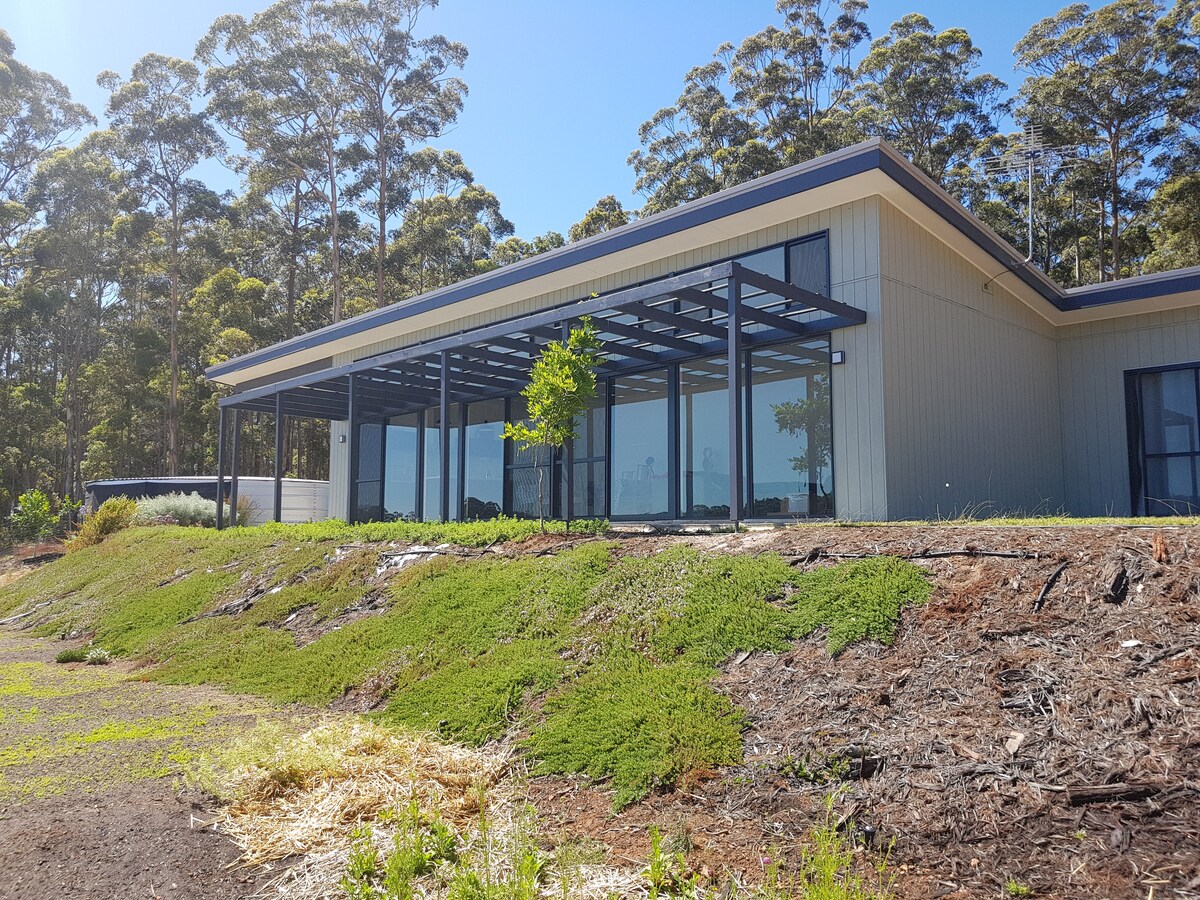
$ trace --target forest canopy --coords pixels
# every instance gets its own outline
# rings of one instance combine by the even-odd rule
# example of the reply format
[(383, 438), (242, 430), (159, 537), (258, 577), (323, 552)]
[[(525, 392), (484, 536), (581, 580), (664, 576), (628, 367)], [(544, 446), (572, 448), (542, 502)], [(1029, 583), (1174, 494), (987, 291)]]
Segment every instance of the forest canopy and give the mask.
[[(110, 93), (105, 110), (88, 111), (55, 76), (23, 64), (11, 38), (0, 30), (0, 516), (30, 487), (77, 500), (89, 478), (215, 472), (217, 389), (202, 377), (207, 365), (573, 242), (875, 135), (884, 138), (1016, 246), (1026, 246), (1026, 175), (988, 165), (1016, 146), (1029, 125), (1067, 153), (1037, 175), (1032, 261), (1065, 287), (1200, 264), (1200, 0), (1120, 0), (1100, 7), (1076, 3), (1033, 23), (1013, 51), (1018, 84), (982, 70), (981, 54), (966, 31), (912, 12), (875, 37), (865, 24), (866, 0), (778, 0), (776, 18), (753, 35), (725, 43), (685, 74), (678, 99), (647, 115), (628, 160), (640, 201), (627, 209), (615, 193), (603, 197), (568, 230), (522, 238), (461, 154), (432, 144), (469, 111), (465, 45), (436, 32), (436, 0), (280, 0), (254, 16), (222, 15), (198, 40), (192, 60), (148, 52), (126, 72), (101, 72), (96, 82)], [(295, 420), (287, 428), (285, 471), (304, 478), (328, 475), (328, 431), (323, 423)], [(267, 417), (246, 428), (241, 471), (267, 472), (274, 440)], [(196, 174), (213, 159), (237, 173), (239, 190), (218, 192)]]

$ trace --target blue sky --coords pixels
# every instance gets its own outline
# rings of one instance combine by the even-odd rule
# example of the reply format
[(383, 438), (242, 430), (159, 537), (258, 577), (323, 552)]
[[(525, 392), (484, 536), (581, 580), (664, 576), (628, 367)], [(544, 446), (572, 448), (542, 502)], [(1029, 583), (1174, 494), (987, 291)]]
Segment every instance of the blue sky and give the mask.
[[(625, 158), (637, 145), (637, 126), (677, 97), (687, 68), (706, 62), (721, 41), (736, 41), (778, 20), (773, 0), (607, 0), (585, 3), (574, 0), (442, 0), (442, 5), (424, 18), (422, 27), (466, 43), (471, 55), (463, 75), (471, 89), (461, 121), (440, 144), (460, 151), (480, 182), (495, 192), (520, 235), (530, 237), (550, 229), (564, 232), (601, 196), (613, 193), (631, 208), (640, 205)], [(249, 16), (268, 5), (268, 0), (0, 0), (0, 24), (16, 42), (18, 58), (61, 79), (101, 119), (107, 94), (95, 85), (95, 74), (109, 68), (126, 75), (132, 63), (148, 51), (191, 58), (196, 42), (216, 17), (230, 11)], [(938, 28), (965, 27), (983, 53), (983, 67), (1016, 88), (1021, 78), (1012, 68), (1012, 47), (1034, 20), (1053, 14), (1062, 4), (1011, 0), (1005, 3), (922, 0), (918, 9)], [(867, 19), (874, 36), (914, 8), (911, 0), (872, 0)], [(200, 174), (215, 187), (237, 187), (234, 177), (214, 164)]]

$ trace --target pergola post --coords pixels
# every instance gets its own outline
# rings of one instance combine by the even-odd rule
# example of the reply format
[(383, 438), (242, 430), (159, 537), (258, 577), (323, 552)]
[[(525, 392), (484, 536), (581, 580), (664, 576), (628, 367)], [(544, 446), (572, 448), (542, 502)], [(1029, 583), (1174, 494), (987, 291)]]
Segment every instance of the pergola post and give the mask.
[(450, 354), (443, 350), (440, 361), (439, 394), (439, 417), (440, 499), (441, 521), (446, 522), (451, 520), (450, 501), (450, 448), (449, 444), (450, 430), (449, 416), (450, 412)]
[[(691, 515), (690, 463), (681, 459), (680, 448), (680, 385), (681, 381), (679, 365), (672, 365), (667, 367), (667, 448), (668, 460), (678, 460), (684, 465), (667, 465), (669, 477), (667, 483), (668, 511), (668, 518), (686, 518)], [(686, 477), (689, 489), (685, 503), (681, 504), (680, 492), (681, 474)], [(688, 420), (689, 426), (694, 427), (690, 414)]]
[(282, 494), (284, 439), (285, 418), (284, 413), (284, 392), (278, 392), (275, 398), (275, 438), (274, 461), (274, 520), (277, 524), (282, 522)]
[(226, 442), (227, 436), (226, 407), (219, 405), (218, 412), (217, 472), (217, 488), (216, 529), (222, 530), (225, 524), (224, 509), (224, 498)]
[(230, 524), (234, 526), (244, 524), (239, 521), (237, 503), (238, 505), (240, 444), (241, 428), (243, 413), (242, 409), (235, 409), (233, 419), (232, 445), (231, 451), (230, 506)]
[(729, 440), (730, 521), (736, 526), (740, 520), (743, 491), (742, 403), (741, 314), (740, 284), (735, 274), (728, 279), (727, 326)]
[(359, 402), (358, 377), (351, 373), (348, 377), (347, 398), (347, 451), (349, 455), (347, 492), (348, 506), (347, 516), (350, 524), (355, 524), (357, 520), (357, 491), (359, 462), (358, 455), (358, 408)]

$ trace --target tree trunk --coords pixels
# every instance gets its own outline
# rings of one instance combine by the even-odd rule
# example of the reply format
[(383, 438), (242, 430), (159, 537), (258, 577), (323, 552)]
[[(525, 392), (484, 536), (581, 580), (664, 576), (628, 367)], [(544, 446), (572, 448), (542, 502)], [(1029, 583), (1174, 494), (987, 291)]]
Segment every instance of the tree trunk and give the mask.
[(377, 144), (377, 162), (379, 183), (377, 209), (378, 226), (376, 272), (376, 300), (377, 308), (384, 308), (387, 304), (384, 279), (385, 275), (385, 258), (387, 247), (387, 181), (388, 173), (386, 149), (382, 138)]
[(1118, 162), (1116, 155), (1116, 149), (1115, 145), (1112, 150), (1111, 195), (1112, 216), (1111, 239), (1112, 267), (1114, 281), (1121, 277), (1121, 255), (1119, 215), (1120, 203), (1120, 192)]
[(301, 179), (297, 178), (294, 184), (290, 242), (289, 269), (286, 293), (286, 338), (292, 338), (295, 333), (295, 323), (297, 272), (299, 264), (300, 246), (300, 219)]
[(179, 218), (177, 194), (173, 194), (171, 200), (171, 214), (172, 230), (171, 234), (170, 311), (169, 336), (170, 344), (170, 383), (168, 403), (168, 473), (172, 478), (178, 475), (179, 466), (178, 443), (178, 406), (179, 372), (178, 328), (179, 310)]
[(326, 138), (326, 146), (329, 182), (329, 204), (331, 219), (332, 265), (333, 295), (332, 320), (335, 324), (340, 321), (342, 316), (342, 296), (340, 274), (340, 241), (338, 217), (338, 193), (336, 163), (336, 154), (332, 134)]

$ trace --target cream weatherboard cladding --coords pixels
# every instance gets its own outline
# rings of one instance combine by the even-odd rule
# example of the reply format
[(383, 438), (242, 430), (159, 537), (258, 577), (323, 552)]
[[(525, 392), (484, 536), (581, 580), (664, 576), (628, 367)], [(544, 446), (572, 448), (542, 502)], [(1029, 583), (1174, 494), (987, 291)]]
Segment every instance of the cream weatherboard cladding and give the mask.
[(1118, 318), (1062, 327), (1059, 332), (1059, 378), (1061, 387), (1064, 446), (1067, 460), (1065, 491), (1067, 508), (1076, 515), (1127, 515), (1131, 512), (1124, 374), (1127, 370), (1200, 362), (1200, 306)]
[[(867, 324), (833, 331), (831, 349), (846, 351), (847, 363), (833, 368), (832, 396), (833, 400), (834, 491), (840, 518), (881, 518), (887, 515), (887, 492), (883, 442), (882, 371), (880, 366), (879, 283), (880, 198), (869, 197), (618, 273), (474, 315), (333, 358), (336, 365), (520, 315), (647, 281), (822, 231), (829, 232), (831, 297), (867, 311)], [(345, 518), (348, 513), (348, 471), (347, 444), (339, 443), (339, 435), (345, 433), (345, 423), (331, 423), (330, 514)], [(840, 464), (842, 454), (855, 454), (855, 464)]]

